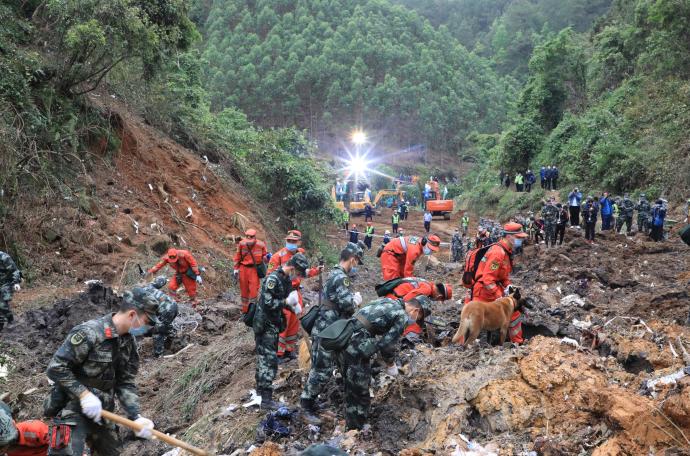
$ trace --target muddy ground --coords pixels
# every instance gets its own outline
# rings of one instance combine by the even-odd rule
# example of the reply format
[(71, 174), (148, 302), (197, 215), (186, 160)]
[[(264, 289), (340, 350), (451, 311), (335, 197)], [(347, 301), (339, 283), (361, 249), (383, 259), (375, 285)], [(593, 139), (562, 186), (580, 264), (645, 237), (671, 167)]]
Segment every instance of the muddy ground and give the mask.
[[(339, 381), (335, 379), (323, 401), (332, 411), (324, 414), (324, 426), (310, 429), (294, 418), (289, 438), (272, 438), (258, 454), (297, 454), (312, 442), (327, 442), (356, 454), (460, 454), (470, 446), (479, 454), (543, 454), (547, 455), (688, 454), (690, 431), (690, 377), (650, 391), (642, 387), (645, 382), (677, 371), (690, 364), (690, 357), (683, 358), (683, 348), (690, 350), (690, 328), (682, 325), (688, 313), (690, 265), (687, 247), (675, 241), (657, 244), (623, 236), (606, 235), (592, 247), (584, 242), (579, 231), (571, 228), (565, 245), (552, 250), (530, 245), (516, 261), (515, 281), (536, 307), (527, 313), (525, 332), (530, 339), (521, 347), (492, 347), (483, 342), (464, 349), (447, 343), (459, 319), (459, 302), (438, 303), (435, 313), (442, 325), (432, 342), (405, 346), (399, 357), (405, 372), (394, 380), (377, 375), (372, 385), (373, 403), (370, 433), (344, 432)], [(152, 418), (158, 428), (221, 454), (239, 454), (263, 444), (257, 440), (257, 426), (265, 416), (254, 407), (242, 408), (254, 383), (253, 335), (240, 321), (236, 294), (230, 293), (202, 303), (202, 324), (172, 349), (194, 344), (171, 358), (152, 359), (150, 340), (141, 341), (142, 366), (139, 381), (144, 415)], [(44, 308), (25, 311), (0, 338), (1, 353), (9, 357), (9, 378), (0, 387), (22, 419), (40, 417), (42, 400), (49, 388), (43, 372), (49, 358), (73, 324), (112, 310), (119, 300), (109, 288), (96, 284), (85, 292)], [(281, 366), (276, 385), (276, 396), (295, 406), (307, 373), (294, 361)], [(457, 265), (434, 260), (418, 266), (418, 275), (451, 281), (458, 289), (460, 271)], [(378, 263), (370, 255), (365, 269), (353, 283), (370, 299), (378, 273)], [(124, 455), (162, 454), (167, 450), (162, 443), (130, 441)], [(307, 300), (315, 301), (316, 279), (305, 282)], [(576, 342), (563, 343), (564, 336)]]

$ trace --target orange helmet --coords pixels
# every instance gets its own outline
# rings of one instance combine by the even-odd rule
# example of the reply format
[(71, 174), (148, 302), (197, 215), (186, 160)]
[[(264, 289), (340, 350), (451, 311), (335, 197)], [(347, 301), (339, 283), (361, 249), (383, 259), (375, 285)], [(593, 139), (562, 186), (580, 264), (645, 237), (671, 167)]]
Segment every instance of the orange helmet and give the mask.
[(449, 284), (445, 284), (440, 282), (435, 284), (438, 291), (442, 296), (444, 300), (448, 300), (452, 299), (453, 294), (453, 290), (451, 285)]
[(433, 251), (439, 251), (440, 247), (441, 240), (440, 239), (437, 235), (430, 235), (427, 239), (427, 246)]
[(523, 227), (520, 223), (512, 222), (504, 225), (503, 230), (505, 235), (512, 235), (518, 238), (527, 238), (528, 234), (523, 231)]
[(169, 260), (173, 260), (173, 261), (177, 259), (178, 253), (176, 249), (174, 248), (170, 248), (167, 252), (167, 256)]
[(285, 239), (285, 240), (292, 241), (300, 241), (302, 236), (300, 231), (296, 230), (290, 230), (287, 235)]

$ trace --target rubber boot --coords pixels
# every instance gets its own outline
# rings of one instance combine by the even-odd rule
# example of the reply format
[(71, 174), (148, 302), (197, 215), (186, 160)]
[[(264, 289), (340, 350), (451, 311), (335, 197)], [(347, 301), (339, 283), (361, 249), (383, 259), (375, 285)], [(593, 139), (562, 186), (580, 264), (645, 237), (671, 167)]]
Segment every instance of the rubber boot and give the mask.
[(261, 390), (260, 395), (262, 400), (260, 405), (260, 409), (265, 410), (277, 410), (281, 405), (280, 403), (273, 401), (272, 396), (272, 390)]
[(308, 424), (317, 425), (321, 425), (322, 421), (318, 416), (314, 401), (310, 399), (304, 399), (303, 397), (300, 401), (300, 406), (303, 420)]

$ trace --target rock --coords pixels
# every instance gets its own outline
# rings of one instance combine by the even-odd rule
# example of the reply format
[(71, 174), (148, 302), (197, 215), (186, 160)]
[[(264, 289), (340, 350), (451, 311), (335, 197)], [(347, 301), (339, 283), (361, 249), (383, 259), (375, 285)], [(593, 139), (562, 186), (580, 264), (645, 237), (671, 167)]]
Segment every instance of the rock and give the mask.
[(61, 239), (61, 235), (54, 229), (50, 227), (44, 229), (42, 234), (44, 239), (48, 242), (52, 243)]
[(96, 216), (99, 211), (98, 205), (89, 197), (83, 193), (78, 194), (78, 205), (81, 210), (87, 214), (91, 216)]

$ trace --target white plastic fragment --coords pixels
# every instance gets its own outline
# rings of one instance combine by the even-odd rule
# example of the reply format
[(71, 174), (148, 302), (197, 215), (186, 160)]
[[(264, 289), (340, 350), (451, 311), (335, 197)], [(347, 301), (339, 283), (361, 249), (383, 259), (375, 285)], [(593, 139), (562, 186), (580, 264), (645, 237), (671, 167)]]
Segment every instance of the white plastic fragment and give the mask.
[(257, 395), (256, 390), (253, 389), (249, 391), (251, 398), (250, 396), (250, 401), (242, 405), (246, 408), (256, 405), (260, 405), (261, 403), (261, 396)]

